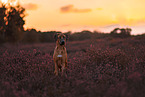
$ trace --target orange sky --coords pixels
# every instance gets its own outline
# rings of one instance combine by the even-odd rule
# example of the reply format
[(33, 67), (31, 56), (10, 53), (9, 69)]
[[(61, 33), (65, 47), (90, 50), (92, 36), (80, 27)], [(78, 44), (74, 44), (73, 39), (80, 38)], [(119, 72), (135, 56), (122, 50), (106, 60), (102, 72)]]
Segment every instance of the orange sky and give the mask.
[[(92, 31), (97, 30), (95, 31), (109, 32), (115, 28), (116, 27), (129, 27), (133, 29), (132, 34), (140, 34), (144, 32), (145, 32), (144, 27), (145, 29), (145, 15), (144, 11), (145, 7), (145, 0), (19, 0), (20, 4), (27, 9), (26, 10), (27, 15), (25, 18), (26, 21), (25, 28), (34, 28), (38, 30), (45, 31), (49, 31), (53, 30), (66, 32), (67, 31), (75, 31), (90, 30)], [(2, 1), (6, 1), (8, 0), (4, 0)], [(16, 0), (11, 0), (14, 1)]]

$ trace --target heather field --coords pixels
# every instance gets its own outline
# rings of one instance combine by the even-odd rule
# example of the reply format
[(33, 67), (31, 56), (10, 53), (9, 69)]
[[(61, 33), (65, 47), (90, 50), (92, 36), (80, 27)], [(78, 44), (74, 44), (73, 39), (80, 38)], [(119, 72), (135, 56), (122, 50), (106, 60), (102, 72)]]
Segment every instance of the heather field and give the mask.
[(54, 48), (55, 48), (55, 43), (46, 43), (28, 44), (22, 45), (2, 44), (0, 46), (0, 97), (145, 97), (145, 38), (131, 37), (126, 39), (114, 38), (108, 38), (98, 39), (79, 41), (75, 41), (67, 42), (68, 62), (68, 68), (65, 72), (64, 76), (58, 75), (60, 76), (54, 76), (54, 65), (52, 57)]

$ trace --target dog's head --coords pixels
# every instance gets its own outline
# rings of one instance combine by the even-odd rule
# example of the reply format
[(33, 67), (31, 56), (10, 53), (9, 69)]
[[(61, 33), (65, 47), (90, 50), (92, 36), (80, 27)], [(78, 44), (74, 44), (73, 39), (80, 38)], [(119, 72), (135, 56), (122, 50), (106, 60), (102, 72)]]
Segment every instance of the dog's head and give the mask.
[(65, 45), (66, 41), (68, 37), (69, 36), (62, 34), (64, 33), (57, 33), (54, 37), (57, 43), (62, 46)]

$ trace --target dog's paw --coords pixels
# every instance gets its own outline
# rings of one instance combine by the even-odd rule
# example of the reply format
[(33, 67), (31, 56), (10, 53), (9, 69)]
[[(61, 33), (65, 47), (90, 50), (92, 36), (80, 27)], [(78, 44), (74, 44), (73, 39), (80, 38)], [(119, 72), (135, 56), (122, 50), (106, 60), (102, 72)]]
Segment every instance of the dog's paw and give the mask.
[(58, 76), (58, 72), (56, 71), (54, 71), (54, 73), (57, 77)]

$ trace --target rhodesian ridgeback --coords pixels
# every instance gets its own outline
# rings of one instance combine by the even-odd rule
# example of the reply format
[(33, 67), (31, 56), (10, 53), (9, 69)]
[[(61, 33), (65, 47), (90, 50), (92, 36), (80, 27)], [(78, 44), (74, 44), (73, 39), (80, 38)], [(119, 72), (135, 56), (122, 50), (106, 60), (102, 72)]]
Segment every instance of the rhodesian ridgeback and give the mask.
[(56, 46), (54, 50), (53, 58), (55, 66), (55, 72), (54, 70), (55, 75), (58, 75), (59, 71), (62, 73), (62, 76), (65, 69), (67, 66), (67, 53), (65, 45), (66, 45), (66, 39), (67, 39), (66, 35), (65, 35), (62, 33), (57, 33), (54, 37), (56, 41)]

